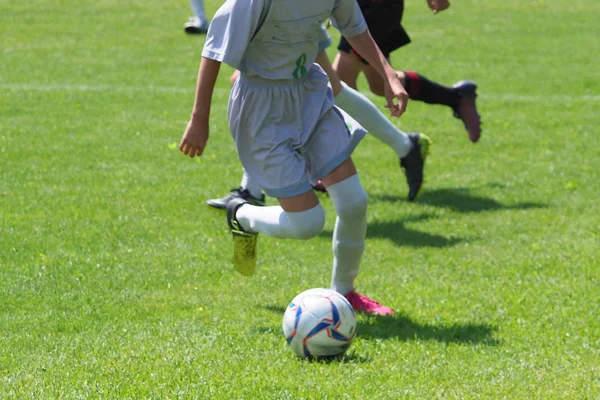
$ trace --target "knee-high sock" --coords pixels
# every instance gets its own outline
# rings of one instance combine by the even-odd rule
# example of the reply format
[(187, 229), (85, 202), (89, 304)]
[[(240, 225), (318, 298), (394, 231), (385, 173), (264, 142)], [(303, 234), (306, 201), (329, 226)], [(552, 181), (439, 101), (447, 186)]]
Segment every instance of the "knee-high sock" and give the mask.
[(249, 176), (245, 169), (243, 169), (243, 176), (239, 187), (243, 190), (248, 190), (251, 195), (256, 198), (260, 198), (262, 194), (262, 189), (260, 185), (253, 179)]
[(325, 214), (322, 205), (320, 204), (308, 210), (300, 212), (286, 212), (280, 206), (260, 207), (246, 204), (237, 209), (236, 218), (244, 230), (262, 233), (272, 237), (284, 238), (308, 239), (317, 235), (322, 231), (325, 221)]
[(195, 16), (204, 22), (207, 22), (205, 10), (204, 1), (202, 0), (190, 0), (190, 5)]
[(359, 92), (342, 83), (342, 87), (335, 99), (335, 104), (344, 110), (360, 123), (367, 131), (378, 139), (386, 144), (394, 150), (400, 158), (406, 156), (411, 149), (413, 145), (408, 135), (404, 132), (400, 130), (393, 124), (389, 120), (370, 100)]
[(460, 99), (460, 95), (454, 88), (445, 86), (430, 80), (423, 76), (415, 72), (409, 71), (405, 71), (405, 87), (409, 95), (410, 99), (421, 101), (431, 104), (439, 104), (446, 105), (454, 109), (457, 109)]
[(329, 187), (327, 189), (336, 209), (337, 217), (334, 231), (332, 244), (334, 257), (331, 287), (343, 295), (354, 289), (354, 281), (358, 273), (361, 260), (365, 245), (367, 225), (367, 210), (368, 196), (361, 184), (357, 174)]

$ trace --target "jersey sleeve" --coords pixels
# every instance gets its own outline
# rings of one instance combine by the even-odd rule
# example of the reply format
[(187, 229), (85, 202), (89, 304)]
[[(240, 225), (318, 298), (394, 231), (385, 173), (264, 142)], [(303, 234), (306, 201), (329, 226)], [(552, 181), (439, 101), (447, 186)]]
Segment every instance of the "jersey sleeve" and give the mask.
[(332, 12), (331, 19), (332, 25), (339, 30), (342, 35), (346, 37), (352, 37), (364, 33), (367, 29), (367, 25), (358, 4), (357, 0), (335, 0), (334, 8)]
[(217, 11), (210, 24), (202, 54), (203, 57), (228, 64), (234, 68), (239, 69), (243, 57), (250, 42), (259, 26), (265, 4), (265, 0), (227, 0)]

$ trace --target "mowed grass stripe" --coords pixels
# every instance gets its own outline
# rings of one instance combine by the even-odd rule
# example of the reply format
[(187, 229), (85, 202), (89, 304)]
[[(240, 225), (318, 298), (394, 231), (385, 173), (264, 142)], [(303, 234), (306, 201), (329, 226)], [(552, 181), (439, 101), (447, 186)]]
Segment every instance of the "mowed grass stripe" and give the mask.
[[(281, 318), (290, 298), (309, 287), (328, 286), (331, 272), (331, 237), (335, 221), (333, 205), (326, 196), (320, 197), (327, 214), (324, 233), (306, 242), (259, 237), (259, 268), (250, 280), (239, 275), (231, 265), (231, 241), (223, 214), (209, 209), (203, 201), (225, 194), (239, 183), (241, 169), (226, 122), (230, 67), (224, 67), (219, 77), (212, 110), (211, 134), (205, 156), (198, 161), (181, 156), (176, 147), (189, 116), (203, 37), (186, 37), (181, 28), (190, 11), (188, 2), (46, 1), (31, 3), (10, 0), (0, 13), (0, 32), (4, 42), (0, 72), (0, 398), (21, 398), (376, 399), (595, 399), (600, 397), (600, 312), (598, 301), (600, 245), (598, 98), (600, 90), (597, 68), (600, 43), (593, 34), (600, 4), (583, 0), (543, 2), (463, 0), (440, 15), (432, 16), (423, 1), (408, 2), (404, 21), (414, 42), (391, 56), (396, 67), (413, 70), (446, 85), (468, 77), (479, 84), (484, 130), (481, 142), (473, 146), (448, 108), (411, 101), (407, 113), (393, 123), (428, 133), (435, 142), (427, 165), (425, 186), (417, 203), (406, 203), (406, 186), (394, 152), (368, 135), (353, 156), (369, 198), (367, 246), (356, 288), (398, 311), (392, 319), (358, 317), (358, 338), (344, 358), (330, 362), (308, 362), (294, 358), (281, 335)], [(206, 1), (210, 16), (223, 3), (219, 0)], [(366, 81), (361, 78), (358, 86), (366, 93)]]
[[(145, 92), (168, 93), (182, 93), (193, 94), (195, 88), (148, 86), (104, 85), (68, 84), (52, 84), (12, 83), (0, 83), (0, 89), (19, 92), (41, 91), (58, 92), (65, 91), (98, 92)], [(542, 103), (562, 101), (573, 102), (600, 102), (600, 95), (571, 95), (567, 94), (563, 95), (530, 95), (514, 93), (483, 93), (478, 96), (486, 100), (493, 100)], [(230, 90), (226, 88), (215, 88), (214, 93), (219, 96), (229, 95)], [(368, 92), (363, 93), (374, 99), (381, 99), (381, 97), (375, 96)]]

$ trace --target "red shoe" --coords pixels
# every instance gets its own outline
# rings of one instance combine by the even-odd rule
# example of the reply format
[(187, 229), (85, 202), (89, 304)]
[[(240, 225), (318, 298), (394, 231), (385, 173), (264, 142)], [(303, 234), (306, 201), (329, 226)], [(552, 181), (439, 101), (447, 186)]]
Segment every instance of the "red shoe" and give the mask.
[(345, 296), (356, 312), (357, 311), (361, 311), (369, 314), (385, 316), (394, 314), (394, 311), (369, 298), (354, 291), (349, 291)]
[(462, 120), (471, 141), (475, 143), (480, 139), (481, 133), (481, 120), (476, 107), (476, 91), (477, 87), (475, 83), (470, 81), (461, 81), (453, 85), (453, 88), (459, 93), (460, 97), (459, 103), (454, 112), (455, 117)]

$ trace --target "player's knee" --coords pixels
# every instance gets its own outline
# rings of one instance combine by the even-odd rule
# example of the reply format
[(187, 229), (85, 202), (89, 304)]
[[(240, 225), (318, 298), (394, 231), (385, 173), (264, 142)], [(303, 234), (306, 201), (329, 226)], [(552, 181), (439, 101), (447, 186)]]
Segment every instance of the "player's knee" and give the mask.
[(323, 230), (325, 222), (325, 213), (321, 204), (318, 205), (308, 210), (301, 212), (286, 213), (292, 226), (294, 231), (294, 237), (298, 239), (309, 239), (318, 235)]
[(338, 201), (335, 205), (336, 212), (340, 219), (356, 219), (365, 217), (367, 212), (368, 204), (368, 196), (362, 185), (358, 185), (353, 191), (351, 196), (342, 197), (341, 201)]

